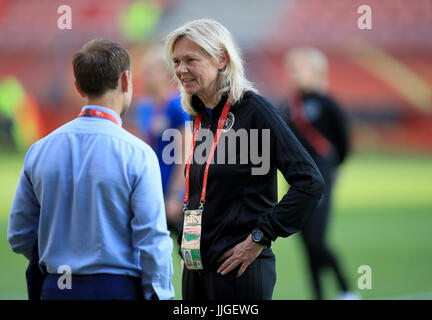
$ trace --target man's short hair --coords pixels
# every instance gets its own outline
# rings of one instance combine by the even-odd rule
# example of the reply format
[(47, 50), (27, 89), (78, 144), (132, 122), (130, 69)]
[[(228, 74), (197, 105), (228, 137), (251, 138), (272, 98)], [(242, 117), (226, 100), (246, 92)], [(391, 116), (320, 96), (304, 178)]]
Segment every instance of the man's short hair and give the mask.
[(117, 43), (104, 39), (94, 39), (85, 44), (73, 57), (73, 68), (76, 81), (81, 91), (88, 96), (97, 97), (103, 94), (110, 89), (116, 89), (120, 77), (123, 72), (130, 69), (130, 57), (126, 50)]

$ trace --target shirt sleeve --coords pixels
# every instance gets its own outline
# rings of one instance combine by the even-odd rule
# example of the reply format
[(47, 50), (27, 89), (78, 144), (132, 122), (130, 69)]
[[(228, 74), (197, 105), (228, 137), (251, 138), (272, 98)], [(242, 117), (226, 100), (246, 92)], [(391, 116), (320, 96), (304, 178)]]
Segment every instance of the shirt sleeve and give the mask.
[(38, 200), (35, 195), (29, 173), (25, 164), (20, 176), (12, 204), (8, 226), (8, 240), (13, 251), (23, 255), (30, 260), (31, 258), (34, 245), (37, 240), (40, 209), (40, 205)]
[(311, 157), (297, 139), (293, 133), (288, 127), (274, 107), (269, 104), (264, 102), (265, 106), (259, 109), (260, 126), (270, 128), (271, 162), (284, 176), (290, 186), (288, 191), (277, 205), (271, 210), (261, 215), (258, 226), (269, 239), (273, 241), (278, 237), (287, 237), (299, 231), (307, 218), (316, 207), (320, 199), (324, 189), (324, 181), (319, 170)]
[(167, 227), (162, 187), (160, 170), (157, 158), (154, 152), (148, 147), (144, 153), (144, 158), (136, 159), (138, 168), (137, 177), (131, 197), (131, 209), (133, 213), (133, 217), (131, 222), (133, 246), (140, 250), (140, 262), (142, 269), (142, 285), (144, 293), (144, 297), (149, 300), (155, 292), (159, 300), (174, 299), (174, 290), (172, 284), (173, 267), (172, 260), (172, 256), (173, 244), (168, 231)]

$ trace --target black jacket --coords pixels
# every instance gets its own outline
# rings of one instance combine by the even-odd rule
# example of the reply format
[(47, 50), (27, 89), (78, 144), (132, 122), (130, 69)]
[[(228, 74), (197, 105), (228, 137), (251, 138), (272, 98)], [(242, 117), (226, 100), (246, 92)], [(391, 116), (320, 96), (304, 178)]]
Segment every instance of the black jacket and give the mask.
[(299, 95), (303, 102), (303, 107), (310, 123), (330, 142), (333, 147), (333, 152), (327, 158), (323, 159), (314, 149), (297, 129), (291, 117), (289, 104), (285, 102), (281, 104), (280, 111), (283, 118), (299, 140), (317, 163), (323, 161), (328, 162), (330, 167), (336, 168), (345, 160), (349, 152), (349, 132), (348, 119), (342, 108), (329, 96), (314, 92), (302, 93)]
[[(241, 153), (240, 139), (235, 140), (236, 164), (228, 164), (228, 158), (232, 160), (233, 148), (229, 154), (225, 153), (225, 159), (218, 158), (218, 149), (224, 146), (225, 150), (234, 147), (233, 142), (221, 144), (227, 133), (222, 134), (214, 156), (214, 162), (209, 168), (207, 189), (202, 221), (201, 251), (204, 268), (214, 265), (219, 257), (227, 250), (246, 239), (255, 227), (259, 227), (268, 239), (273, 241), (278, 237), (287, 237), (299, 231), (306, 218), (315, 208), (322, 195), (324, 184), (323, 179), (315, 163), (287, 126), (276, 110), (266, 99), (251, 91), (247, 91), (241, 101), (231, 106), (230, 112), (235, 117), (230, 117), (232, 124), (231, 130), (245, 129), (248, 133), (249, 141), (252, 141), (250, 129), (259, 129), (258, 137), (262, 137), (262, 129), (270, 129), (270, 144), (262, 146), (262, 138), (258, 142), (260, 156), (268, 147), (269, 153), (269, 172), (264, 175), (252, 175), (251, 168), (263, 166), (259, 164), (254, 166), (249, 156), (246, 165), (240, 161), (244, 155), (245, 149)], [(190, 167), (190, 192), (188, 208), (195, 209), (199, 207), (205, 164), (198, 164), (193, 161)], [(220, 115), (227, 98), (226, 94), (212, 111), (210, 120), (205, 110), (205, 106), (197, 96), (193, 97), (192, 104), (196, 111), (203, 113), (201, 128), (209, 128), (215, 134)], [(281, 171), (291, 187), (281, 201), (277, 203), (277, 168)], [(212, 141), (200, 140), (200, 133), (206, 131), (200, 129), (195, 147), (194, 156), (203, 150), (202, 142), (211, 145)], [(179, 245), (181, 242), (181, 233), (179, 233)]]

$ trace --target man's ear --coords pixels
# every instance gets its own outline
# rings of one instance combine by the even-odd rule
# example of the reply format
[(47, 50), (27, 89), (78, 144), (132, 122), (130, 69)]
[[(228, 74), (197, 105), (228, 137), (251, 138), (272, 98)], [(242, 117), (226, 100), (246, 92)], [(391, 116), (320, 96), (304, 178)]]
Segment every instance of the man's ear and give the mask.
[(127, 70), (122, 73), (121, 78), (122, 92), (128, 92), (129, 90), (129, 86), (131, 81), (131, 74), (129, 70)]
[(84, 98), (86, 97), (84, 93), (83, 93), (79, 87), (78, 83), (76, 82), (78, 81), (74, 81), (74, 84), (76, 89), (80, 95)]

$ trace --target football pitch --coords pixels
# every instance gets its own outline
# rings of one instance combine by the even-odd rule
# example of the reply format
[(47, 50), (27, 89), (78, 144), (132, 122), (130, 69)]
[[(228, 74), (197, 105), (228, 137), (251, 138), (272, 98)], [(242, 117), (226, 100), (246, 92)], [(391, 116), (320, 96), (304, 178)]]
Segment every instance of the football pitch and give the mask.
[[(333, 210), (329, 224), (328, 240), (338, 257), (352, 289), (360, 294), (363, 299), (432, 299), (432, 156), (391, 155), (352, 155), (341, 169), (334, 196)], [(23, 161), (23, 155), (0, 154), (0, 295), (0, 299), (26, 299), (25, 269), (27, 265), (26, 259), (12, 252), (7, 241), (7, 226), (10, 206)], [(300, 235), (295, 235), (286, 239), (280, 238), (272, 246), (276, 256), (277, 270), (277, 281), (273, 299), (312, 299), (308, 271)], [(174, 274), (173, 282), (176, 292), (176, 299), (181, 299), (181, 288), (180, 259), (175, 246), (173, 254)], [(338, 293), (333, 274), (324, 272), (324, 292), (327, 299), (334, 299)], [(363, 265), (369, 266), (371, 271), (371, 289), (359, 289), (357, 283), (362, 274), (358, 273), (358, 268)], [(280, 181), (279, 193), (287, 187)]]

